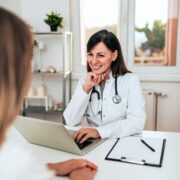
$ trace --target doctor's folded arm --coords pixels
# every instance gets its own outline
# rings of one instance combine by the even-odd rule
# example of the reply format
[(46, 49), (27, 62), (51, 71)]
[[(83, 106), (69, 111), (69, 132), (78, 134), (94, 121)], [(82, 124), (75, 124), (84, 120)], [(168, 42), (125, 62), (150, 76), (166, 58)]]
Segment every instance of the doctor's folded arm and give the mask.
[(87, 76), (79, 81), (71, 100), (63, 114), (67, 125), (72, 126), (80, 125), (83, 120), (87, 120), (90, 127), (82, 128), (75, 133), (74, 138), (82, 142), (89, 138), (119, 138), (139, 133), (141, 133), (144, 127), (146, 117), (145, 108), (145, 102), (139, 80), (138, 76), (132, 73), (126, 69), (123, 58), (119, 42), (114, 34), (105, 30), (101, 30), (90, 37), (87, 47), (87, 68), (88, 72)]

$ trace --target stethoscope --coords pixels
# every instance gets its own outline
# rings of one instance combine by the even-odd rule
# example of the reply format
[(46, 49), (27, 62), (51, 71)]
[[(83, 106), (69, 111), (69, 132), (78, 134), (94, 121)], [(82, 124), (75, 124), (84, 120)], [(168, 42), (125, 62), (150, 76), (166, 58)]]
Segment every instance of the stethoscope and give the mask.
[[(112, 99), (112, 100), (115, 104), (119, 104), (121, 102), (121, 98), (118, 94), (117, 87), (117, 74), (115, 77), (115, 94)], [(97, 99), (100, 100), (100, 94), (95, 88), (94, 86), (93, 88), (90, 96), (90, 100), (91, 102), (91, 98), (93, 94), (93, 93), (97, 94)]]

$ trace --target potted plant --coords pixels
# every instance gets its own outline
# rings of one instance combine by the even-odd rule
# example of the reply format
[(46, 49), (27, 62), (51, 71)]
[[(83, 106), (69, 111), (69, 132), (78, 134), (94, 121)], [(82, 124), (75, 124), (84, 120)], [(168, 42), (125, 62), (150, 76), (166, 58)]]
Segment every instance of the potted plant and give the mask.
[(47, 18), (45, 20), (44, 18), (44, 22), (48, 24), (50, 27), (51, 31), (57, 31), (57, 29), (58, 27), (63, 28), (63, 18), (59, 13), (55, 12), (52, 11), (50, 14), (46, 14)]

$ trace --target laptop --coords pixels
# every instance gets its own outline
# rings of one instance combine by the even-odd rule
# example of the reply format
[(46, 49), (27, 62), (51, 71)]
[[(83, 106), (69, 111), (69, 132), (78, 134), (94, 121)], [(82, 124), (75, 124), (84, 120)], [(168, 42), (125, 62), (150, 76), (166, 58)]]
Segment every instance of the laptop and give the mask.
[(73, 138), (72, 135), (75, 131), (69, 130), (65, 128), (65, 126), (59, 123), (47, 121), (48, 120), (42, 120), (28, 117), (18, 116), (14, 124), (16, 128), (23, 136), (28, 142), (34, 144), (50, 148), (67, 152), (79, 155), (81, 155), (85, 154), (94, 148), (105, 140), (106, 139), (90, 139), (81, 144), (76, 143)]

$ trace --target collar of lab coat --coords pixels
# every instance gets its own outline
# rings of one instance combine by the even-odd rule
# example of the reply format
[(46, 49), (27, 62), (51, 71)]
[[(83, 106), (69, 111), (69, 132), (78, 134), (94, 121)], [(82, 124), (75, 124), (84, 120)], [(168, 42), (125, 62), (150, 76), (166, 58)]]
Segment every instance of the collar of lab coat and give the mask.
[(113, 79), (114, 78), (112, 74), (112, 71), (110, 71), (109, 75), (109, 79)]

